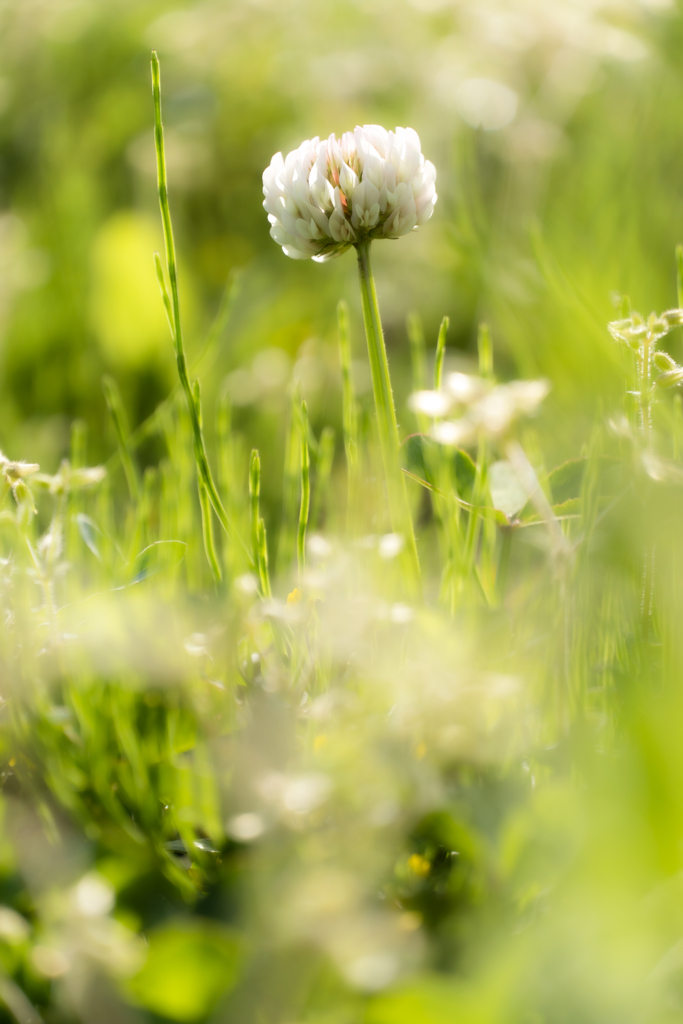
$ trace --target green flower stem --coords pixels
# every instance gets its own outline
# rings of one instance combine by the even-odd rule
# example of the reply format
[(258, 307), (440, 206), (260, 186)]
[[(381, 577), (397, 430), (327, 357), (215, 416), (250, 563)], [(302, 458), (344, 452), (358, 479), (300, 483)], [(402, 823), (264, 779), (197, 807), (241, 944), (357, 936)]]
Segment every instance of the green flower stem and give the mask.
[(301, 496), (297, 537), (297, 558), (300, 581), (305, 568), (305, 546), (310, 504), (310, 461), (307, 406), (305, 401), (301, 401), (299, 420), (300, 440), (300, 461), (301, 481), (300, 492)]
[(393, 531), (404, 536), (407, 555), (408, 575), (413, 583), (419, 581), (420, 573), (418, 556), (411, 514), (400, 464), (400, 443), (387, 357), (375, 285), (370, 262), (370, 240), (365, 240), (356, 244), (358, 260), (362, 304), (380, 441), (388, 495), (390, 517)]
[[(177, 276), (177, 266), (168, 194), (166, 165), (160, 94), (160, 70), (157, 54), (153, 50), (151, 63), (155, 118), (155, 141), (159, 198), (165, 246), (167, 268), (170, 285), (170, 298), (166, 290), (162, 272), (160, 281), (164, 303), (171, 327), (179, 379), (186, 397), (192, 425), (194, 440), (194, 451), (198, 474), (205, 488), (212, 506), (226, 534), (230, 537), (229, 521), (215, 485), (208, 460), (202, 430), (189, 379), (183, 344)], [(157, 261), (157, 275), (160, 269), (160, 261)]]

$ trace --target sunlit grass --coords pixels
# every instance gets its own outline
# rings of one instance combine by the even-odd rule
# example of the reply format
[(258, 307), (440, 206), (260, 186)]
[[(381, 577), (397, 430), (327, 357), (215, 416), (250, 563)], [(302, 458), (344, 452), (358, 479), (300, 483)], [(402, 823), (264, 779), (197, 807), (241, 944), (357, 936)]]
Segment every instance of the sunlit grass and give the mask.
[[(212, 184), (195, 207), (177, 155), (165, 170), (157, 64), (155, 82), (161, 214), (156, 271), (169, 328), (166, 355), (160, 348), (158, 315), (138, 319), (140, 349), (96, 370), (68, 359), (63, 394), (80, 394), (68, 444), (22, 426), (18, 336), (32, 359), (53, 299), (40, 290), (14, 310), (3, 386), (8, 408), (0, 467), (0, 1021), (100, 1024), (107, 1021), (209, 1021), (230, 1024), (551, 1024), (621, 1022), (670, 1024), (683, 1018), (681, 876), (683, 866), (682, 613), (683, 416), (678, 392), (682, 279), (673, 193), (662, 186), (678, 136), (667, 126), (680, 89), (661, 61), (608, 68), (572, 115), (556, 111), (562, 91), (537, 53), (547, 127), (522, 137), (559, 146), (532, 174), (515, 130), (531, 122), (524, 109), (505, 137), (473, 127), (457, 138), (454, 185), (444, 160), (443, 220), (373, 254), (388, 348), (386, 420), (378, 422), (350, 253), (328, 268), (290, 267), (264, 251), (226, 285), (208, 238), (188, 228), (204, 202), (220, 206)], [(314, 116), (343, 116), (360, 97), (312, 98), (310, 112), (288, 114), (285, 93), (234, 112), (228, 182), (253, 117), (262, 119), (254, 166)], [(160, 6), (159, 36), (211, 50), (222, 9), (189, 8), (182, 25)], [(425, 13), (415, 4), (406, 24), (440, 43), (434, 70), (443, 89), (456, 32), (449, 5)], [(54, 183), (52, 232), (69, 221), (69, 202), (88, 213), (88, 191), (69, 183), (79, 154), (68, 154)], [(244, 254), (259, 190), (237, 184), (231, 251)], [(111, 232), (106, 275), (95, 259), (95, 298), (115, 282), (98, 315), (123, 302)], [(273, 71), (234, 52), (222, 73), (257, 88)], [(615, 171), (623, 110), (643, 109), (648, 145), (623, 138)], [(404, 571), (413, 520), (423, 593)], [(133, 118), (150, 136), (154, 114), (145, 82)], [(381, 444), (395, 401), (398, 455)], [(68, 269), (59, 264), (49, 286), (66, 303)], [(169, 110), (209, 101), (170, 90)], [(474, 54), (479, 22), (463, 19), (460, 30)], [(107, 348), (135, 313), (108, 320)], [(655, 45), (661, 24), (647, 15), (638, 30)], [(379, 91), (372, 101), (378, 117), (398, 109)], [(324, 29), (347, 30), (332, 4)], [(378, 27), (382, 17), (367, 4), (362, 22)], [(139, 274), (132, 242), (125, 272)], [(184, 320), (185, 287), (196, 306)], [(201, 146), (188, 174), (200, 174)], [(396, 82), (418, 75), (407, 64)]]

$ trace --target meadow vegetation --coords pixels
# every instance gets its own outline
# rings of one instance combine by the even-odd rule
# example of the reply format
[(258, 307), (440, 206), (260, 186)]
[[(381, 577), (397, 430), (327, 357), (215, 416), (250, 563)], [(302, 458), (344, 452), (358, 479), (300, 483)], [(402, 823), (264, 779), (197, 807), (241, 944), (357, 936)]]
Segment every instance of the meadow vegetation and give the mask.
[[(683, 540), (683, 248), (679, 126), (683, 10), (662, 0), (497, 0), (205, 1), (176, 6), (165, 0), (9, 0), (0, 6), (0, 501), (0, 1024), (452, 1024), (671, 1024), (683, 1020)], [(260, 178), (273, 153), (361, 124), (412, 125), (437, 172), (435, 216), (406, 238), (371, 242), (398, 424), (394, 452), (390, 407), (373, 392), (364, 325), (373, 289), (360, 293), (353, 249), (327, 264), (288, 260), (268, 236)]]

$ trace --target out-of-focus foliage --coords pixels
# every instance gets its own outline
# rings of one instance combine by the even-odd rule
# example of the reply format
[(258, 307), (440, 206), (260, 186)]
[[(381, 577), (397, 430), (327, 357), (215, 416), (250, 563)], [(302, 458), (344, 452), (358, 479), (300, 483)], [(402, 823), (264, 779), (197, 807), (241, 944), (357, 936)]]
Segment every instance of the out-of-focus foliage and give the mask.
[[(183, 5), (154, 0), (4, 0), (0, 5), (0, 434), (0, 650), (0, 1024), (159, 1024), (170, 1021), (255, 1024), (671, 1024), (683, 1020), (683, 812), (681, 543), (683, 420), (677, 388), (639, 389), (628, 298), (644, 315), (676, 306), (675, 243), (681, 239), (680, 140), (682, 10), (659, 0), (211, 0)], [(406, 596), (400, 577), (401, 538), (389, 530), (351, 254), (325, 266), (288, 261), (268, 236), (260, 177), (273, 152), (362, 123), (414, 126), (437, 169), (440, 200), (429, 226), (403, 240), (373, 246), (423, 576), (424, 599)], [(150, 251), (163, 248), (157, 205), (148, 58), (153, 45), (161, 55), (169, 173), (189, 366), (201, 379), (205, 431), (231, 533), (215, 535), (222, 583), (216, 586), (205, 557), (189, 415), (178, 382)], [(537, 420), (490, 431), (483, 416), (463, 451), (436, 447), (426, 411), (406, 396), (432, 384), (418, 373), (421, 323), (430, 357), (442, 316), (450, 318), (445, 370), (475, 371), (479, 323), (492, 325), (493, 370), (480, 332), (480, 373), (547, 379), (552, 389)], [(358, 400), (358, 480), (347, 486), (336, 315), (339, 297), (351, 304), (352, 375)], [(312, 497), (305, 566), (295, 566), (302, 394), (309, 409)], [(251, 538), (264, 512), (273, 594), (259, 577)], [(261, 450), (261, 509), (249, 503), (248, 451)], [(660, 354), (659, 383), (676, 385), (681, 368)], [(637, 413), (655, 397), (650, 442)], [(680, 354), (678, 327), (661, 344)]]
[(168, 153), (176, 227), (184, 260), (182, 287), (191, 343), (197, 346), (214, 313), (231, 267), (246, 267), (242, 296), (207, 383), (214, 384), (239, 367), (233, 390), (251, 434), (280, 463), (277, 422), (282, 411), (272, 381), (293, 371), (304, 381), (315, 423), (325, 416), (337, 388), (332, 315), (339, 295), (354, 296), (352, 256), (331, 267), (290, 264), (270, 241), (261, 202), (261, 173), (275, 150), (360, 123), (409, 124), (419, 131), (425, 152), (437, 165), (440, 202), (428, 232), (377, 252), (380, 286), (398, 388), (405, 393), (405, 313), (418, 308), (430, 335), (447, 312), (458, 351), (471, 352), (478, 320), (491, 319), (500, 346), (527, 374), (548, 374), (564, 407), (578, 396), (616, 391), (614, 359), (601, 329), (616, 290), (664, 309), (671, 289), (668, 256), (677, 239), (678, 184), (679, 18), (666, 4), (632, 0), (597, 2), (362, 0), (324, 5), (216, 0), (176, 5), (148, 0), (5, 0), (0, 15), (3, 77), (0, 120), (0, 233), (2, 336), (3, 445), (30, 443), (37, 457), (55, 464), (67, 449), (68, 417), (79, 414), (92, 425), (99, 455), (107, 452), (100, 378), (104, 368), (118, 374), (135, 423), (151, 411), (169, 387), (173, 367), (149, 254), (153, 231), (159, 248), (148, 74), (148, 49), (154, 44), (163, 60)]

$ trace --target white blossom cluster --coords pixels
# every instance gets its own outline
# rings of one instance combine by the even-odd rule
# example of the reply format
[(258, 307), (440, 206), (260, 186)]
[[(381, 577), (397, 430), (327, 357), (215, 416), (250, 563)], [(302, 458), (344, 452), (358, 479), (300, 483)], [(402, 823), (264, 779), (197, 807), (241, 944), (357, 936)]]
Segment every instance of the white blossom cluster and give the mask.
[(271, 225), (270, 234), (289, 257), (296, 259), (312, 258), (320, 262), (333, 258), (365, 238), (396, 238), (422, 225), (431, 217), (436, 201), (434, 164), (424, 158), (417, 133), (409, 128), (397, 128), (393, 132), (376, 125), (367, 125), (345, 133), (338, 141), (333, 133), (328, 139), (307, 140), (284, 158), (282, 153), (276, 153), (263, 175), (264, 207)]
[[(546, 380), (516, 381), (494, 386), (491, 382), (478, 377), (459, 373), (452, 373), (447, 376), (444, 389), (437, 391), (417, 391), (410, 396), (409, 406), (413, 412), (435, 418), (431, 433), (436, 441), (447, 446), (471, 444), (481, 432), (494, 440), (504, 437), (510, 430), (515, 420), (522, 416), (534, 415), (550, 389)], [(463, 414), (453, 419), (441, 419), (456, 409), (464, 410)]]

